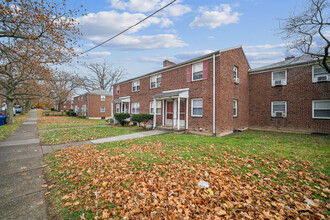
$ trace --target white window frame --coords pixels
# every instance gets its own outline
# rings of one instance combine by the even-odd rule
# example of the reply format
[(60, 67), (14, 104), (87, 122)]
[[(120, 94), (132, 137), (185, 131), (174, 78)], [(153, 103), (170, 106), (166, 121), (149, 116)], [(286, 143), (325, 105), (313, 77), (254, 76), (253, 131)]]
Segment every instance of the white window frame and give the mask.
[(66, 107), (68, 106), (64, 105), (64, 109), (68, 108)]
[(239, 82), (238, 71), (238, 67), (236, 66), (235, 65), (233, 69), (234, 77), (234, 83), (238, 84)]
[[(156, 115), (161, 115), (161, 109), (162, 109), (161, 106), (161, 101), (156, 101), (156, 111)], [(154, 114), (153, 109), (154, 111), (153, 105), (153, 101), (151, 101), (149, 105), (149, 112), (150, 114)], [(160, 109), (159, 113), (157, 113), (157, 109), (158, 109)], [(158, 103), (160, 107), (158, 108), (157, 107), (158, 107)]]
[[(162, 82), (161, 78), (162, 78), (161, 74), (157, 74), (157, 75), (150, 76), (150, 89), (158, 88), (161, 87), (161, 80)], [(155, 83), (155, 86), (153, 87), (152, 88), (152, 83)], [(158, 78), (160, 78), (160, 82), (157, 82)]]
[(273, 88), (275, 85), (275, 81), (273, 77), (273, 74), (276, 73), (280, 72), (284, 72), (285, 76), (285, 78), (286, 79), (282, 80), (282, 86), (285, 85), (287, 85), (287, 70), (280, 70), (276, 71), (273, 71), (271, 75), (271, 83)]
[[(100, 111), (101, 113), (105, 113), (105, 107), (103, 105), (101, 108), (100, 106)], [(103, 112), (102, 110), (103, 108)]]
[(280, 118), (275, 116), (277, 115), (273, 113), (273, 105), (276, 103), (284, 103), (285, 105), (285, 109), (284, 116), (280, 117), (281, 118), (286, 118), (287, 116), (287, 102), (285, 101), (272, 101), (271, 104), (271, 117), (273, 117)]
[(315, 109), (314, 104), (316, 102), (330, 102), (330, 100), (313, 100), (312, 103), (312, 118), (317, 119), (330, 119), (330, 117), (315, 117), (314, 115), (315, 111), (314, 113)]
[[(196, 63), (192, 64), (191, 72), (192, 70), (191, 77), (191, 81), (196, 81), (203, 80), (203, 68), (204, 68), (203, 66), (203, 62), (200, 62)], [(201, 65), (202, 69), (201, 67), (201, 71), (195, 72), (194, 71), (194, 66), (198, 66), (196, 65)], [(194, 79), (194, 74), (197, 74), (195, 73), (200, 74), (202, 75), (202, 77), (198, 79)]]
[[(203, 99), (201, 98), (194, 98), (196, 99), (191, 99), (191, 116), (194, 117), (203, 117)], [(202, 106), (198, 108), (202, 108), (202, 115), (194, 115), (193, 113), (194, 105), (194, 101), (197, 100), (201, 100), (202, 102)]]
[[(132, 84), (132, 92), (136, 92), (140, 91), (140, 80), (135, 80), (137, 81), (133, 81)], [(133, 89), (136, 88), (135, 90)]]
[[(318, 65), (314, 65), (312, 68), (312, 82), (314, 83), (318, 83), (317, 79), (314, 75), (314, 68), (316, 67), (325, 68), (323, 67)], [(328, 78), (330, 78), (330, 73), (325, 72), (324, 75), (328, 75)]]
[[(234, 118), (238, 117), (238, 100), (233, 100), (233, 117), (236, 117)], [(234, 114), (234, 108), (236, 111), (235, 110), (236, 114)]]
[(116, 105), (116, 113), (120, 113), (120, 105), (122, 104), (118, 103)]
[[(140, 106), (139, 102), (133, 102), (131, 105), (131, 114), (139, 114), (140, 112)], [(138, 107), (138, 108), (135, 106), (136, 104)], [(138, 112), (135, 110), (138, 109)]]
[(83, 101), (83, 96), (81, 96), (81, 101)]
[(119, 95), (120, 91), (120, 86), (118, 84), (116, 87), (116, 95)]
[(106, 101), (106, 99), (105, 95), (101, 95), (100, 100), (102, 101)]

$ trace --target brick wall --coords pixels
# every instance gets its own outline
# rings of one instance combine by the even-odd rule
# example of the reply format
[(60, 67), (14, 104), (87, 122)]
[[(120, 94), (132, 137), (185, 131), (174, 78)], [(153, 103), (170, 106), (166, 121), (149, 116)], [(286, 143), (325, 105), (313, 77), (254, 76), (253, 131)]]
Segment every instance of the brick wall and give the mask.
[[(119, 97), (130, 96), (130, 102), (140, 102), (140, 113), (149, 113), (149, 104), (153, 96), (163, 91), (189, 88), (188, 128), (192, 131), (200, 131), (200, 127), (203, 132), (212, 133), (213, 114), (212, 110), (213, 106), (212, 96), (213, 92), (213, 57), (207, 58), (208, 70), (207, 79), (196, 81), (187, 82), (187, 68), (188, 64), (162, 73), (162, 84), (160, 88), (150, 89), (150, 75), (140, 79), (140, 91), (132, 92), (132, 82), (125, 82), (120, 85), (120, 95), (115, 94), (113, 99), (118, 99)], [(242, 128), (248, 126), (248, 70), (249, 68), (248, 63), (241, 48), (220, 53), (221, 55), (216, 57), (216, 110), (216, 133), (230, 132), (234, 129)], [(191, 103), (194, 98), (203, 98), (203, 117), (191, 117)], [(239, 69), (240, 85), (235, 85), (233, 79), (233, 68), (235, 64)], [(239, 99), (238, 118), (233, 119), (233, 99)], [(157, 116), (157, 124), (162, 125), (162, 116)]]
[[(81, 109), (83, 105), (86, 105), (86, 110), (88, 113), (88, 108), (87, 95), (85, 94), (83, 95), (79, 95), (81, 96), (74, 97), (74, 106), (73, 110), (75, 111), (75, 107), (77, 106), (79, 107), (79, 111), (77, 115), (80, 116), (82, 116)], [(80, 99), (83, 97), (83, 100)]]
[[(89, 97), (89, 108), (88, 117), (91, 118), (101, 118), (103, 117), (107, 119), (111, 117), (111, 108), (112, 96), (105, 96), (105, 101), (101, 101), (101, 95), (90, 94)], [(105, 107), (105, 111), (103, 114), (101, 111), (101, 107)]]
[[(312, 65), (308, 66), (297, 67), (287, 69), (287, 85), (285, 86), (271, 87), (271, 71), (267, 72), (249, 75), (250, 90), (249, 92), (250, 108), (249, 128), (291, 131), (314, 132), (330, 133), (330, 119), (312, 119), (312, 100), (330, 100), (330, 82), (312, 83)], [(271, 117), (271, 101), (287, 101), (287, 118), (277, 118)]]

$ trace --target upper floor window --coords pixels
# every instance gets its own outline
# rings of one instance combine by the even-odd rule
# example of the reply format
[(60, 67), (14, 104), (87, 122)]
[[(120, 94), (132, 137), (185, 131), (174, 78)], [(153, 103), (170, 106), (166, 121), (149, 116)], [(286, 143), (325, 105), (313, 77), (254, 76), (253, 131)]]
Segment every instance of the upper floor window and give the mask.
[(312, 82), (317, 82), (330, 81), (330, 73), (328, 73), (324, 67), (320, 66), (313, 66), (313, 71)]
[(237, 115), (237, 100), (234, 100), (233, 103), (233, 117), (237, 117), (238, 113)]
[[(161, 113), (161, 101), (156, 101), (156, 115), (160, 115)], [(151, 101), (150, 104), (150, 114), (154, 114), (154, 101)]]
[(120, 93), (120, 86), (118, 86), (120, 85), (116, 86), (116, 94), (119, 95)]
[(326, 119), (330, 119), (330, 100), (314, 100), (313, 103), (313, 116), (311, 117), (315, 118)]
[(203, 100), (201, 99), (192, 99), (192, 106), (191, 110), (192, 108), (191, 116), (200, 117), (202, 117), (203, 113)]
[(133, 81), (132, 84), (132, 92), (139, 91), (140, 91), (140, 80), (136, 80), (138, 81)]
[(101, 101), (105, 101), (105, 96), (103, 95), (101, 95)]
[(271, 103), (271, 107), (272, 113), (271, 112), (272, 117), (286, 117), (287, 113), (287, 103), (284, 101), (275, 101)]
[(83, 96), (81, 96), (81, 101), (83, 101)]
[(139, 103), (140, 102), (134, 102), (136, 103), (132, 103), (132, 112), (130, 113), (135, 114), (139, 114), (140, 110), (139, 112), (140, 109), (139, 106), (140, 108)]
[(235, 65), (233, 69), (234, 79), (234, 83), (237, 84), (239, 83), (238, 71), (238, 67), (236, 66)]
[(193, 64), (192, 67), (192, 81), (200, 80), (203, 79), (203, 62), (201, 62), (199, 63)]
[(280, 71), (272, 72), (272, 86), (276, 86), (287, 85), (287, 71), (285, 70)]
[(159, 74), (157, 75), (151, 76), (150, 79), (150, 88), (157, 88), (161, 86), (161, 74)]

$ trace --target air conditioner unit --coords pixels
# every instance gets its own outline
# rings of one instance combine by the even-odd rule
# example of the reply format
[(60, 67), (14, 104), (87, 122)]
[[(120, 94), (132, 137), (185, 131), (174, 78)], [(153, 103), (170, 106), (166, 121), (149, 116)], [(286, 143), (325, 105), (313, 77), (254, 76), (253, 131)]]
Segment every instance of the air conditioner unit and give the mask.
[(239, 78), (234, 78), (234, 82), (235, 84), (239, 84)]
[(275, 80), (274, 83), (275, 86), (279, 86), (284, 84), (283, 83), (282, 80)]
[(318, 76), (317, 79), (318, 82), (326, 81), (330, 81), (330, 76), (328, 75), (320, 75), (322, 76)]
[(284, 117), (285, 116), (284, 112), (280, 111), (276, 111), (275, 113), (275, 117)]

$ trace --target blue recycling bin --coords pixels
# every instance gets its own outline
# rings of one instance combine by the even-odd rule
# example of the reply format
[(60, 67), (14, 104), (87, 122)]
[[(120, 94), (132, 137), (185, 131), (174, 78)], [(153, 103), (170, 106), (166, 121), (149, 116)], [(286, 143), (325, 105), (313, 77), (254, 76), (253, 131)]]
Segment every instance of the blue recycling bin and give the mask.
[(4, 125), (5, 123), (5, 122), (7, 115), (3, 115), (5, 116), (0, 116), (0, 126)]

